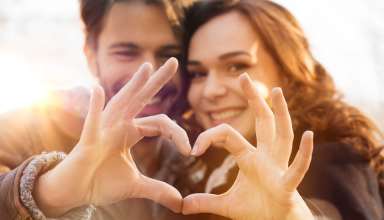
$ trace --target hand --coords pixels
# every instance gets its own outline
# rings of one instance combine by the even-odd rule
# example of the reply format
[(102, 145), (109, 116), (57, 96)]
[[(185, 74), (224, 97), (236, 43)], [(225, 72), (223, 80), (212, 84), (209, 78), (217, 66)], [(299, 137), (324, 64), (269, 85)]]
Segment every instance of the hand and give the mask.
[(281, 89), (273, 89), (272, 94), (273, 113), (248, 76), (245, 74), (240, 77), (242, 87), (251, 107), (255, 113), (256, 121), (255, 125), (257, 144), (256, 148), (249, 143), (241, 134), (228, 125), (223, 124), (201, 133), (197, 139), (191, 154), (198, 156), (201, 155), (212, 145), (223, 147), (233, 155), (239, 167), (239, 173), (233, 185), (226, 193), (219, 195), (207, 194), (203, 193), (190, 195), (184, 198), (183, 214), (206, 213), (211, 213), (224, 216), (233, 219), (276, 219), (280, 220), (287, 219), (313, 219), (312, 214), (299, 194), (296, 190), (310, 165), (313, 143), (313, 132), (305, 132), (301, 140), (300, 148), (292, 164), (288, 166), (293, 140), (293, 131), (287, 105), (283, 96)]
[(149, 178), (139, 172), (131, 155), (130, 150), (135, 144), (145, 136), (164, 136), (173, 140), (182, 154), (189, 155), (191, 148), (185, 131), (164, 115), (153, 116), (139, 119), (134, 118), (170, 78), (175, 74), (178, 64), (176, 59), (171, 58), (158, 70), (151, 75), (152, 69), (149, 64), (144, 64), (133, 77), (109, 102), (104, 109), (105, 103), (104, 91), (98, 85), (93, 91), (89, 110), (79, 142), (67, 157), (54, 168), (40, 177), (35, 188), (34, 196), (39, 206), (46, 215), (53, 216), (60, 216), (72, 208), (90, 204), (101, 205), (106, 205), (129, 198), (147, 198), (155, 201), (177, 212), (181, 212), (182, 197), (176, 189), (166, 183)]

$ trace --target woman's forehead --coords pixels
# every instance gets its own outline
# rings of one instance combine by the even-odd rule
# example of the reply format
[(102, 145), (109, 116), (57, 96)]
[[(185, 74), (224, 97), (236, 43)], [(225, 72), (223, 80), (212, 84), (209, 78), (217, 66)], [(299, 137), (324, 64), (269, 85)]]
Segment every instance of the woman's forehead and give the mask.
[(242, 51), (251, 53), (256, 53), (257, 49), (261, 43), (255, 30), (247, 18), (243, 15), (236, 11), (232, 11), (216, 17), (212, 19), (200, 27), (193, 36), (189, 48), (189, 58), (200, 57), (204, 57), (207, 55), (213, 55), (218, 56), (235, 51)]

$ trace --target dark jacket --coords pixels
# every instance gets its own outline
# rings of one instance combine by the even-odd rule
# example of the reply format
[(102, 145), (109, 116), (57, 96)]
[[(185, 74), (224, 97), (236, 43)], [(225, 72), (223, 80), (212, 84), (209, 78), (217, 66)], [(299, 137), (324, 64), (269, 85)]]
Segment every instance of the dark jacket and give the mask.
[[(379, 190), (377, 175), (370, 163), (354, 150), (352, 146), (339, 143), (325, 143), (323, 144), (315, 144), (312, 161), (309, 169), (298, 189), (299, 193), (306, 201), (311, 210), (315, 215), (319, 216), (328, 217), (325, 219), (364, 220), (384, 220), (384, 212), (383, 205)], [(227, 156), (227, 153), (221, 149), (215, 148), (209, 148), (207, 152), (199, 159), (190, 165), (177, 169), (182, 166), (176, 164), (180, 163), (180, 158), (175, 153), (173, 161), (167, 163), (176, 165), (164, 167), (160, 178), (176, 186), (184, 196), (193, 193), (204, 192), (205, 187), (208, 179), (213, 170), (219, 166)], [(229, 170), (226, 175), (227, 182), (214, 188), (212, 193), (217, 194), (223, 193), (230, 188), (236, 177), (238, 171), (237, 166)], [(184, 219), (216, 220), (225, 219), (219, 216), (204, 214), (190, 216)], [(164, 217), (160, 219), (181, 219), (181, 215), (176, 215), (164, 209), (162, 209), (157, 212)], [(199, 167), (205, 167), (205, 174), (201, 181), (195, 181), (194, 173), (199, 172)], [(169, 173), (174, 173), (169, 178)]]

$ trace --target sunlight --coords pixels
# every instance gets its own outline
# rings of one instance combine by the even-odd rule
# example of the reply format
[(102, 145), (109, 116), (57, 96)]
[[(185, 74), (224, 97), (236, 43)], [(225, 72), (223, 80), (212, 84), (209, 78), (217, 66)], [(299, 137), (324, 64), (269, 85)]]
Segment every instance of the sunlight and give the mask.
[(32, 104), (38, 102), (43, 101), (46, 97), (48, 89), (47, 85), (44, 85), (39, 79), (33, 78), (37, 74), (33, 74), (25, 65), (20, 65), (16, 58), (0, 56), (0, 64), (1, 68), (0, 77), (0, 112), (8, 111)]

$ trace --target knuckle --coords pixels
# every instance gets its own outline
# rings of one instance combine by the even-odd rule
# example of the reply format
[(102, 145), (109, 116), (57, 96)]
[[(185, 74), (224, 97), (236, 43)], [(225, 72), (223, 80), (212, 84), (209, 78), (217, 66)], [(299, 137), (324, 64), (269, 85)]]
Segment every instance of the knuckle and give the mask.
[(168, 122), (170, 120), (167, 115), (163, 114), (159, 114), (158, 117), (160, 121), (164, 122)]
[(291, 130), (290, 130), (287, 135), (287, 139), (291, 142), (293, 142), (294, 138), (294, 132)]
[(224, 123), (220, 125), (220, 127), (223, 131), (228, 132), (230, 132), (232, 129), (233, 128), (229, 125), (225, 123)]

